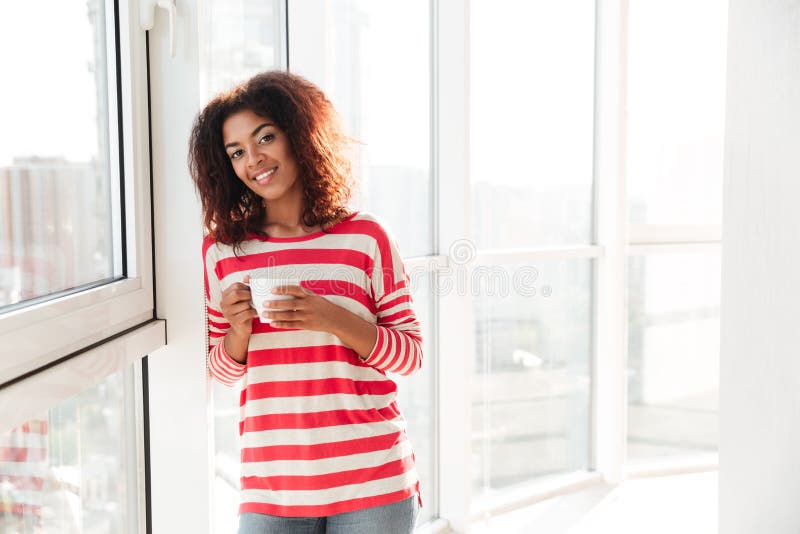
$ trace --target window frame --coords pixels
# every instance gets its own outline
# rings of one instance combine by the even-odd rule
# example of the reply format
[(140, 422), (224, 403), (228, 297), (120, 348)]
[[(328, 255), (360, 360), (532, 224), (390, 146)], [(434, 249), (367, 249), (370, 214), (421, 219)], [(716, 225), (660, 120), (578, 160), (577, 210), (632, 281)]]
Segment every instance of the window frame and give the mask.
[[(109, 105), (111, 114), (117, 110), (116, 130), (110, 127), (110, 163), (112, 170), (112, 192), (116, 187), (119, 204), (112, 207), (112, 228), (121, 230), (123, 249), (114, 255), (123, 259), (123, 265), (115, 260), (115, 270), (124, 274), (122, 278), (87, 289), (69, 292), (51, 299), (42, 298), (29, 305), (23, 303), (0, 316), (0, 345), (7, 348), (0, 364), (0, 386), (15, 382), (81, 354), (85, 350), (152, 320), (155, 316), (154, 279), (152, 247), (149, 130), (149, 96), (145, 32), (139, 27), (138, 3), (113, 0), (105, 0), (109, 74)], [(161, 345), (165, 343), (165, 330), (162, 323)], [(113, 179), (120, 176), (119, 186)], [(115, 250), (119, 242), (115, 237)]]
[[(439, 338), (448, 342), (439, 350), (441, 375), (449, 378), (438, 385), (445, 399), (440, 406), (441, 450), (450, 452), (456, 446), (458, 461), (441, 465), (441, 491), (453, 490), (454, 495), (444, 495), (440, 515), (457, 528), (549, 498), (601, 483), (618, 483), (627, 478), (673, 474), (715, 469), (718, 464), (716, 455), (662, 461), (632, 466), (626, 464), (627, 424), (627, 388), (626, 377), (628, 305), (627, 300), (627, 259), (633, 255), (717, 250), (721, 239), (721, 226), (638, 225), (628, 222), (625, 109), (627, 71), (626, 67), (628, 0), (595, 1), (595, 8), (594, 152), (593, 157), (594, 190), (593, 243), (586, 245), (508, 249), (480, 249), (475, 252), (475, 263), (491, 265), (522, 261), (586, 258), (594, 260), (593, 290), (590, 415), (590, 457), (589, 470), (559, 475), (545, 480), (534, 479), (477, 502), (470, 498), (469, 451), (463, 452), (459, 441), (468, 441), (470, 416), (458, 402), (469, 403), (469, 377), (455, 385), (464, 361), (471, 361), (472, 354), (461, 338), (472, 325), (470, 307), (443, 298), (439, 316)], [(437, 60), (445, 68), (436, 74), (442, 108), (437, 111), (439, 123), (448, 127), (438, 135), (441, 174), (436, 175), (436, 187), (457, 193), (441, 197), (436, 243), (447, 243), (470, 235), (470, 181), (467, 157), (469, 150), (468, 75), (469, 63), (469, 2), (462, 7), (443, 1), (439, 3), (438, 34), (453, 40)], [(453, 353), (459, 353), (458, 363), (448, 360)], [(441, 254), (447, 254), (446, 246), (435, 249)], [(469, 521), (464, 519), (464, 509), (469, 511)], [(446, 78), (463, 76), (463, 81)], [(456, 417), (460, 425), (448, 420)], [(463, 46), (463, 57), (457, 46)]]

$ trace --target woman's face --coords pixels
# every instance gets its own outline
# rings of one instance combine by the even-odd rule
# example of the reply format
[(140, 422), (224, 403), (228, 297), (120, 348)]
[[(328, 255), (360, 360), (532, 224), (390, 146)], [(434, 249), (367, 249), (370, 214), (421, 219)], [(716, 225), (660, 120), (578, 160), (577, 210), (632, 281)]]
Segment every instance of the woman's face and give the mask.
[(229, 116), (223, 124), (222, 130), (224, 146), (236, 175), (247, 187), (266, 200), (277, 200), (294, 188), (300, 188), (299, 168), (291, 148), (287, 135), (275, 125), (271, 119), (259, 116), (250, 110), (242, 110)]

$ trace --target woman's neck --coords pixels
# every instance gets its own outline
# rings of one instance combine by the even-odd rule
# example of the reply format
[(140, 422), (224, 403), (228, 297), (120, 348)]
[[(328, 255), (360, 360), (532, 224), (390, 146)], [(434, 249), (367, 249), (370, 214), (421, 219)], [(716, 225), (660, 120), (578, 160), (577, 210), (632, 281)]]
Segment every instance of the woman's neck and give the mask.
[(316, 232), (320, 228), (306, 226), (303, 222), (303, 214), (305, 210), (305, 205), (302, 194), (289, 194), (279, 199), (271, 201), (265, 201), (266, 213), (263, 229), (269, 235), (276, 237), (296, 237)]

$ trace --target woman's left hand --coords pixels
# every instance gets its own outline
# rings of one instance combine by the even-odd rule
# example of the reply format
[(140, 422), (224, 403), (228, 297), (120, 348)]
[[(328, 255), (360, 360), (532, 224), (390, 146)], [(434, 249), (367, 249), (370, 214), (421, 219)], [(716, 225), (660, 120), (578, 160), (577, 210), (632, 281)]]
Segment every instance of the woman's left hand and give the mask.
[(344, 309), (321, 296), (306, 288), (295, 285), (279, 286), (273, 290), (273, 294), (292, 295), (295, 299), (285, 300), (265, 301), (265, 308), (259, 311), (263, 317), (271, 319), (271, 326), (276, 328), (293, 329), (303, 329), (315, 331), (334, 332), (338, 317)]

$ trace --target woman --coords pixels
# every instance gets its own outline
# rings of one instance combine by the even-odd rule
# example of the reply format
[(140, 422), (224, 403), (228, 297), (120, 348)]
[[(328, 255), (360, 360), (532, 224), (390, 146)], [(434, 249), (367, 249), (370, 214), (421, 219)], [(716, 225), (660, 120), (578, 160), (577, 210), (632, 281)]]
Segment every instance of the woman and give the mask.
[[(190, 141), (190, 170), (202, 203), (207, 234), (203, 246), (210, 374), (229, 386), (243, 378), (240, 403), (241, 479), (240, 532), (411, 533), (421, 501), (413, 455), (395, 399), (397, 386), (385, 373), (411, 374), (422, 365), (420, 326), (414, 314), (408, 281), (398, 248), (384, 224), (372, 214), (347, 210), (351, 187), (350, 165), (342, 154), (347, 140), (342, 134), (335, 111), (320, 89), (297, 75), (268, 71), (213, 99), (196, 118)], [(252, 309), (249, 276), (299, 279), (301, 284), (281, 286), (275, 292), (295, 298), (267, 303), (263, 310)]]

